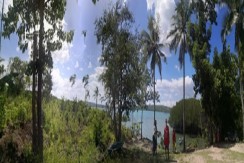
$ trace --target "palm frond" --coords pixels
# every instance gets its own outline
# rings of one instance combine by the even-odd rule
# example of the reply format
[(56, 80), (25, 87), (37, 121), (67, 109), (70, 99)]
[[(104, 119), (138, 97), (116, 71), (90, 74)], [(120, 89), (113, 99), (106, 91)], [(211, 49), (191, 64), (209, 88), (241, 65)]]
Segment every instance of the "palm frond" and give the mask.
[(141, 33), (142, 39), (142, 41), (145, 45), (145, 43), (148, 44), (153, 41), (152, 40), (152, 39), (148, 32), (147, 33), (144, 29)]
[(163, 60), (166, 64), (167, 63), (167, 59), (165, 54), (161, 51), (159, 50), (158, 52), (160, 56)]
[(177, 29), (175, 25), (174, 27), (175, 28), (171, 30), (168, 34), (166, 38), (168, 39), (170, 37), (176, 35), (174, 34), (178, 31), (178, 27)]
[(156, 59), (156, 54), (154, 53), (152, 53), (151, 61), (150, 66), (151, 64), (151, 70), (155, 71), (155, 65), (157, 64)]
[(164, 46), (164, 44), (162, 43), (158, 43), (160, 44), (157, 44), (158, 49), (165, 47)]
[(176, 33), (173, 38), (171, 42), (169, 47), (172, 52), (174, 49), (175, 54), (176, 54), (178, 47), (178, 46), (180, 43), (181, 39), (181, 35), (178, 33)]
[[(174, 28), (171, 30), (167, 36), (167, 38), (173, 37), (172, 38), (169, 48), (170, 46), (170, 51), (174, 51), (176, 53), (178, 48), (180, 48), (179, 55), (179, 60), (182, 67), (182, 63), (183, 57), (182, 59), (183, 52), (186, 53), (186, 49), (187, 45), (185, 41), (182, 40), (186, 37), (184, 36), (186, 33), (187, 23), (190, 19), (191, 12), (190, 9), (189, 1), (185, 0), (182, 0), (178, 3), (177, 4), (175, 10), (175, 14), (172, 16), (173, 22), (174, 20), (173, 24)], [(184, 45), (181, 44), (184, 42)], [(182, 47), (183, 46), (185, 47)]]

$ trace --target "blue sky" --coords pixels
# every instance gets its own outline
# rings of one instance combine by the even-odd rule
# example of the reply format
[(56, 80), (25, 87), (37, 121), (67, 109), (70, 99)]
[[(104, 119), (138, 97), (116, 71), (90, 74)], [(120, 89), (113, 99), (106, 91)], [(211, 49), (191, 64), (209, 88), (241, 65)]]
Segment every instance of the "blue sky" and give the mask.
[[(74, 30), (75, 32), (74, 38), (71, 44), (63, 43), (63, 48), (59, 51), (53, 52), (54, 67), (52, 71), (53, 83), (53, 87), (52, 94), (60, 98), (63, 97), (68, 99), (72, 99), (76, 97), (79, 99), (84, 99), (84, 95), (85, 93), (82, 82), (82, 77), (87, 74), (90, 74), (89, 86), (90, 94), (92, 95), (97, 85), (101, 94), (104, 94), (102, 83), (97, 80), (99, 76), (105, 68), (100, 66), (99, 59), (101, 52), (101, 47), (96, 42), (96, 38), (94, 35), (95, 24), (94, 26), (95, 19), (101, 16), (104, 10), (110, 6), (112, 2), (109, 0), (100, 0), (95, 6), (90, 0), (77, 0), (67, 0), (67, 8), (63, 23), (65, 30)], [(150, 14), (161, 16), (159, 21), (161, 36), (161, 41), (165, 43), (169, 42), (166, 39), (167, 34), (171, 28), (171, 17), (174, 12), (175, 4), (175, 0), (124, 0), (133, 14), (135, 19), (135, 25), (138, 29), (140, 31), (147, 28), (147, 19)], [(162, 75), (162, 81), (157, 73), (157, 79), (156, 90), (158, 90), (160, 95), (160, 101), (158, 104), (172, 106), (182, 98), (182, 84), (183, 86), (182, 70), (179, 69), (178, 54), (172, 54), (166, 46), (163, 50), (167, 56), (167, 64), (163, 64)], [(9, 58), (17, 56), (24, 60), (29, 60), (30, 47), (24, 55), (20, 52), (17, 46), (17, 36), (13, 34), (10, 39), (2, 39), (2, 48), (0, 56), (5, 59), (5, 66), (7, 63)], [(217, 7), (216, 9), (218, 13), (218, 25), (213, 27), (212, 40), (211, 38), (212, 49), (216, 46), (220, 52), (222, 48), (220, 33), (222, 26), (222, 20), (227, 8), (221, 8)], [(186, 97), (189, 98), (194, 96), (192, 76), (196, 70), (193, 69), (188, 54), (186, 57)], [(75, 84), (72, 88), (68, 78), (73, 74), (77, 74), (77, 79)], [(231, 46), (231, 50), (233, 51), (234, 40), (233, 31), (227, 39)], [(12, 0), (5, 0), (5, 5), (12, 5)], [(84, 38), (82, 34), (83, 29), (87, 31), (87, 36)], [(91, 95), (90, 101), (95, 101)], [(6, 6), (4, 12), (8, 11)], [(44, 27), (48, 28), (48, 24)]]

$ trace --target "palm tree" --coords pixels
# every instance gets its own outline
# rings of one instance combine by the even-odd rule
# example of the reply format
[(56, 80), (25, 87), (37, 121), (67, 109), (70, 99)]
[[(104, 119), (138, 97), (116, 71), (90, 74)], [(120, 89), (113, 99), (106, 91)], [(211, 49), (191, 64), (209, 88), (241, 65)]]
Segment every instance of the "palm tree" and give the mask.
[(243, 26), (244, 18), (244, 1), (242, 0), (222, 0), (222, 3), (226, 5), (227, 5), (228, 9), (229, 9), (227, 13), (224, 18), (223, 27), (221, 34), (222, 40), (225, 47), (226, 40), (226, 36), (231, 30), (233, 26), (235, 29), (235, 50), (237, 51), (238, 55), (238, 61), (240, 89), (240, 95), (242, 107), (243, 119), (243, 141), (244, 139), (244, 110), (243, 91), (243, 65), (244, 57), (243, 59), (244, 51), (244, 45), (241, 44), (244, 42), (244, 24)]
[(154, 124), (157, 131), (157, 127), (155, 119), (155, 77), (155, 68), (157, 64), (160, 75), (161, 79), (162, 79), (162, 64), (161, 60), (162, 58), (165, 63), (166, 61), (166, 56), (161, 50), (164, 46), (164, 44), (160, 43), (160, 41), (159, 34), (160, 36), (159, 27), (154, 17), (150, 16), (148, 22), (148, 30), (150, 31), (146, 32), (144, 29), (142, 32), (142, 40), (144, 47), (145, 52), (147, 60), (151, 60), (150, 64), (151, 72), (153, 80), (154, 90), (154, 99), (153, 97), (154, 105)]
[(181, 0), (176, 6), (175, 11), (176, 11), (175, 15), (172, 16), (173, 22), (172, 27), (173, 25), (173, 28), (169, 33), (167, 37), (172, 39), (170, 45), (170, 49), (171, 51), (174, 50), (176, 54), (179, 47), (179, 58), (180, 68), (184, 67), (183, 68), (183, 151), (185, 151), (185, 55), (187, 52), (187, 43), (186, 39), (187, 31), (187, 23), (190, 19), (191, 12), (189, 2), (188, 0)]
[(95, 98), (96, 102), (96, 110), (97, 108), (97, 100), (100, 95), (99, 90), (97, 85), (96, 88), (95, 88), (93, 97)]
[(86, 101), (89, 96), (90, 98), (89, 90), (87, 88), (89, 81), (89, 76), (87, 73), (87, 75), (83, 77), (82, 82), (84, 83), (85, 93), (85, 103)]
[(75, 84), (76, 80), (76, 74), (73, 74), (69, 79), (69, 80), (71, 83), (71, 87)]

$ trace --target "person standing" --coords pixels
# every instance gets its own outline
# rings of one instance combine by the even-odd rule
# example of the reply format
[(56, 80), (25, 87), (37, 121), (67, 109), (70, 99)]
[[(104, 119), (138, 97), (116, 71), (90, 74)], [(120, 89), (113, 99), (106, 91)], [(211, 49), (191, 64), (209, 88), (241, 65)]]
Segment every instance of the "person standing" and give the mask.
[(169, 136), (169, 128), (167, 124), (167, 120), (166, 118), (165, 123), (166, 125), (164, 129), (164, 144), (166, 157), (169, 161), (169, 145), (170, 141)]
[(153, 145), (152, 150), (154, 156), (157, 152), (157, 132), (155, 128), (154, 131), (155, 129), (152, 139), (153, 137)]

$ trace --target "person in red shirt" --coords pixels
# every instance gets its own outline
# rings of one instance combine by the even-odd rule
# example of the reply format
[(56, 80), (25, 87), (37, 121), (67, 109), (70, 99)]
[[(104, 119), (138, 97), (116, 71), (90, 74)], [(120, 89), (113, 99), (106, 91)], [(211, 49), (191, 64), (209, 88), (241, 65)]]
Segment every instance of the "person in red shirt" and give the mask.
[(165, 123), (166, 125), (164, 129), (164, 144), (165, 150), (166, 158), (169, 159), (169, 145), (170, 141), (169, 136), (169, 128), (167, 124), (167, 120), (166, 118)]
[(173, 152), (176, 152), (176, 135), (174, 127), (173, 130), (172, 136), (173, 148)]

